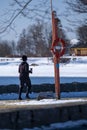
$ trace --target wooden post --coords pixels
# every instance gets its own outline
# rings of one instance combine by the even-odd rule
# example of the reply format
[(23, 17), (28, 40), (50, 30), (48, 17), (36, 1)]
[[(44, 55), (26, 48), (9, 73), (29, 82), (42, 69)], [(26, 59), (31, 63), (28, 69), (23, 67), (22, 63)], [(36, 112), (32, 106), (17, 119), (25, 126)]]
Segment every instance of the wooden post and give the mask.
[[(53, 53), (54, 61), (54, 66), (55, 80), (55, 87), (56, 99), (60, 99), (60, 82), (59, 69), (59, 61), (60, 57), (58, 57), (54, 54)], [(56, 16), (56, 12), (54, 11), (52, 11), (52, 0), (51, 1), (51, 6), (52, 20), (52, 46), (51, 51), (53, 49), (55, 45), (54, 46), (54, 42), (58, 37), (58, 33), (57, 22), (55, 16)]]

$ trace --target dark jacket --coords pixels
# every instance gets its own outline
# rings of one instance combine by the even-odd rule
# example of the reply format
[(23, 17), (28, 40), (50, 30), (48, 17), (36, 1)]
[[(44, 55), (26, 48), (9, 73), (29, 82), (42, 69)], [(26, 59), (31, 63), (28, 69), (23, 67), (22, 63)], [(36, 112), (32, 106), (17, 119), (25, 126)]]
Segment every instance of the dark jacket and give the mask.
[(22, 76), (22, 78), (26, 78), (29, 77), (29, 64), (26, 62), (22, 62), (19, 66), (20, 79)]

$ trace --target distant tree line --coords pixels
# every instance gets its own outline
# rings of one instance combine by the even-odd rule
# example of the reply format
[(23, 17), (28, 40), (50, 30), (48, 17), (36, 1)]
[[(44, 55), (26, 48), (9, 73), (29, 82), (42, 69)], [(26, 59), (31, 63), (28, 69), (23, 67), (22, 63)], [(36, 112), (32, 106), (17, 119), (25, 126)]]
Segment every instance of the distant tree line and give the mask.
[[(15, 41), (10, 41), (12, 42), (6, 41), (0, 41), (0, 56), (20, 56), (24, 54), (26, 54), (28, 56), (33, 57), (31, 56), (38, 57), (47, 57), (52, 56), (50, 49), (51, 48), (52, 40), (52, 35), (50, 26), (38, 20), (36, 20), (38, 21), (34, 24), (30, 26), (26, 29), (23, 29), (22, 33), (21, 33), (19, 38), (16, 44)], [(67, 41), (68, 41), (64, 32), (60, 30), (61, 34), (60, 34), (63, 39)]]
[(1, 57), (8, 56), (12, 55), (12, 48), (10, 44), (9, 45), (8, 41), (0, 41), (0, 55)]
[(71, 0), (66, 0), (66, 2), (69, 6), (68, 7), (69, 9), (74, 11), (78, 13), (79, 14), (77, 15), (82, 14), (85, 16), (84, 19), (79, 19), (79, 21), (76, 21), (80, 23), (80, 26), (77, 28), (76, 33), (77, 31), (77, 35), (79, 42), (79, 46), (82, 46), (83, 43), (85, 48), (86, 46), (87, 48), (87, 14), (86, 16), (87, 12), (87, 0), (77, 0), (69, 1)]
[(82, 44), (84, 44), (85, 47), (87, 47), (87, 25), (84, 25), (80, 26), (77, 30), (77, 34), (79, 41), (80, 46)]
[[(38, 20), (37, 21), (35, 24), (33, 24), (27, 28), (22, 30), (22, 31), (17, 42), (13, 41), (1, 41), (0, 39), (0, 57), (11, 56), (20, 56), (24, 54), (25, 54), (30, 57), (48, 57), (52, 56), (50, 49), (51, 48), (52, 40), (52, 34), (50, 26), (52, 25), (48, 25)], [(87, 46), (87, 26), (85, 25), (80, 26), (82, 27), (78, 27), (77, 32), (77, 36), (79, 40), (79, 45), (80, 45), (84, 44), (86, 48)], [(60, 25), (58, 25), (59, 37), (63, 39), (66, 43), (66, 52), (64, 53), (69, 54), (70, 52), (70, 42), (66, 36), (65, 32), (62, 29)]]
[(50, 56), (51, 54), (50, 50), (49, 50), (51, 46), (51, 38), (50, 33), (51, 35), (50, 31), (52, 30), (49, 31), (45, 24), (44, 24), (39, 21), (36, 22), (38, 23), (31, 25), (32, 26), (28, 28), (23, 30), (18, 41), (17, 46), (17, 50), (18, 54), (23, 55), (21, 54), (26, 54), (30, 56)]

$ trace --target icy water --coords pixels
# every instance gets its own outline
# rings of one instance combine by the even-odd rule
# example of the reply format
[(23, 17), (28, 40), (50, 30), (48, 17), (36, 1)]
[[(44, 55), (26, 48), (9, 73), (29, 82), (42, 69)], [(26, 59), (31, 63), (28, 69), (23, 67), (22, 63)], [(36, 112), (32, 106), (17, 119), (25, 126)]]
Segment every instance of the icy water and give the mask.
[(87, 127), (72, 127), (74, 128), (70, 128), (58, 129), (60, 128), (54, 129), (49, 129), (52, 130), (87, 130)]
[[(40, 127), (35, 127), (28, 130), (87, 130), (87, 126), (86, 122), (84, 123), (82, 123), (78, 121), (74, 121), (74, 125), (72, 121), (72, 123), (68, 122), (62, 123), (58, 123), (54, 124), (56, 123), (52, 124), (49, 124), (49, 126), (46, 126), (44, 125)], [(22, 130), (27, 130), (29, 129), (25, 129), (25, 128)], [(85, 119), (85, 121), (86, 121), (86, 120)], [(82, 122), (83, 122), (83, 121), (82, 120)]]
[[(31, 79), (32, 84), (41, 84), (48, 83), (53, 84), (54, 82), (54, 77), (30, 77)], [(66, 83), (79, 82), (87, 82), (87, 78), (85, 77), (61, 77), (60, 80), (61, 83)], [(18, 77), (0, 77), (0, 85), (6, 85), (13, 84), (17, 84), (18, 86), (19, 82), (19, 81)]]
[[(85, 126), (81, 126), (79, 127), (67, 128), (61, 129), (57, 129), (60, 130), (87, 130), (87, 127)], [(53, 130), (58, 130), (56, 129), (55, 129)]]
[[(24, 128), (21, 130), (87, 130), (87, 127), (85, 126), (81, 127), (83, 126), (79, 127), (67, 128), (59, 129), (61, 128), (48, 128), (50, 127), (46, 128), (36, 128), (38, 127), (31, 129), (33, 128)], [(10, 129), (2, 129), (5, 130), (12, 130)], [(1, 128), (0, 130), (2, 130)], [(43, 125), (43, 127), (44, 127), (44, 126)]]
[[(62, 129), (56, 128), (50, 129), (52, 128), (44, 129), (38, 129), (40, 128), (36, 129), (32, 129), (35, 130), (87, 130), (87, 127), (75, 127), (71, 128), (66, 128)], [(25, 129), (23, 130), (27, 130), (29, 129)]]
[[(29, 129), (32, 130), (87, 130), (87, 127), (85, 126), (82, 126), (78, 127), (66, 128), (61, 129), (59, 128), (48, 128), (50, 127), (46, 128), (40, 128), (42, 129), (38, 128), (34, 129)], [(22, 129), (25, 130), (29, 130), (27, 129)]]
[[(69, 128), (59, 129), (57, 130), (83, 130), (87, 130), (87, 127), (86, 126), (82, 126), (81, 127), (77, 127)], [(58, 129), (54, 129), (55, 130), (56, 130)]]
[(75, 126), (74, 128), (74, 126), (70, 128), (64, 127), (66, 128), (61, 128), (55, 127), (57, 128), (43, 126), (40, 128), (41, 127), (29, 128), (31, 129), (27, 128), (23, 128), (23, 130), (87, 130), (87, 126)]

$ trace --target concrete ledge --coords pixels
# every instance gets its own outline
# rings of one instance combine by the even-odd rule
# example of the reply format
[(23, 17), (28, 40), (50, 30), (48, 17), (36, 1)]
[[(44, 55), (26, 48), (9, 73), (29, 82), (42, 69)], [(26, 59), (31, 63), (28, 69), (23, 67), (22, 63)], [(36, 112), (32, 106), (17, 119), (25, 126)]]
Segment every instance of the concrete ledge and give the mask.
[(74, 106), (81, 105), (86, 105), (87, 103), (87, 98), (64, 98), (59, 100), (53, 99), (43, 99), (39, 101), (34, 99), (28, 100), (1, 100), (0, 103), (0, 113), (10, 112), (14, 111), (23, 110), (29, 110), (42, 109), (46, 109), (60, 107)]
[(4, 101), (0, 101), (0, 129), (18, 129), (27, 128), (38, 127), (42, 125), (48, 125), (52, 123), (56, 123), (70, 121), (70, 120), (73, 121), (84, 119), (87, 120), (87, 98), (83, 98), (76, 99), (76, 98), (74, 99), (63, 99), (59, 100), (53, 99), (44, 99), (39, 101), (33, 100), (28, 101), (24, 100), (22, 101), (14, 100)]

